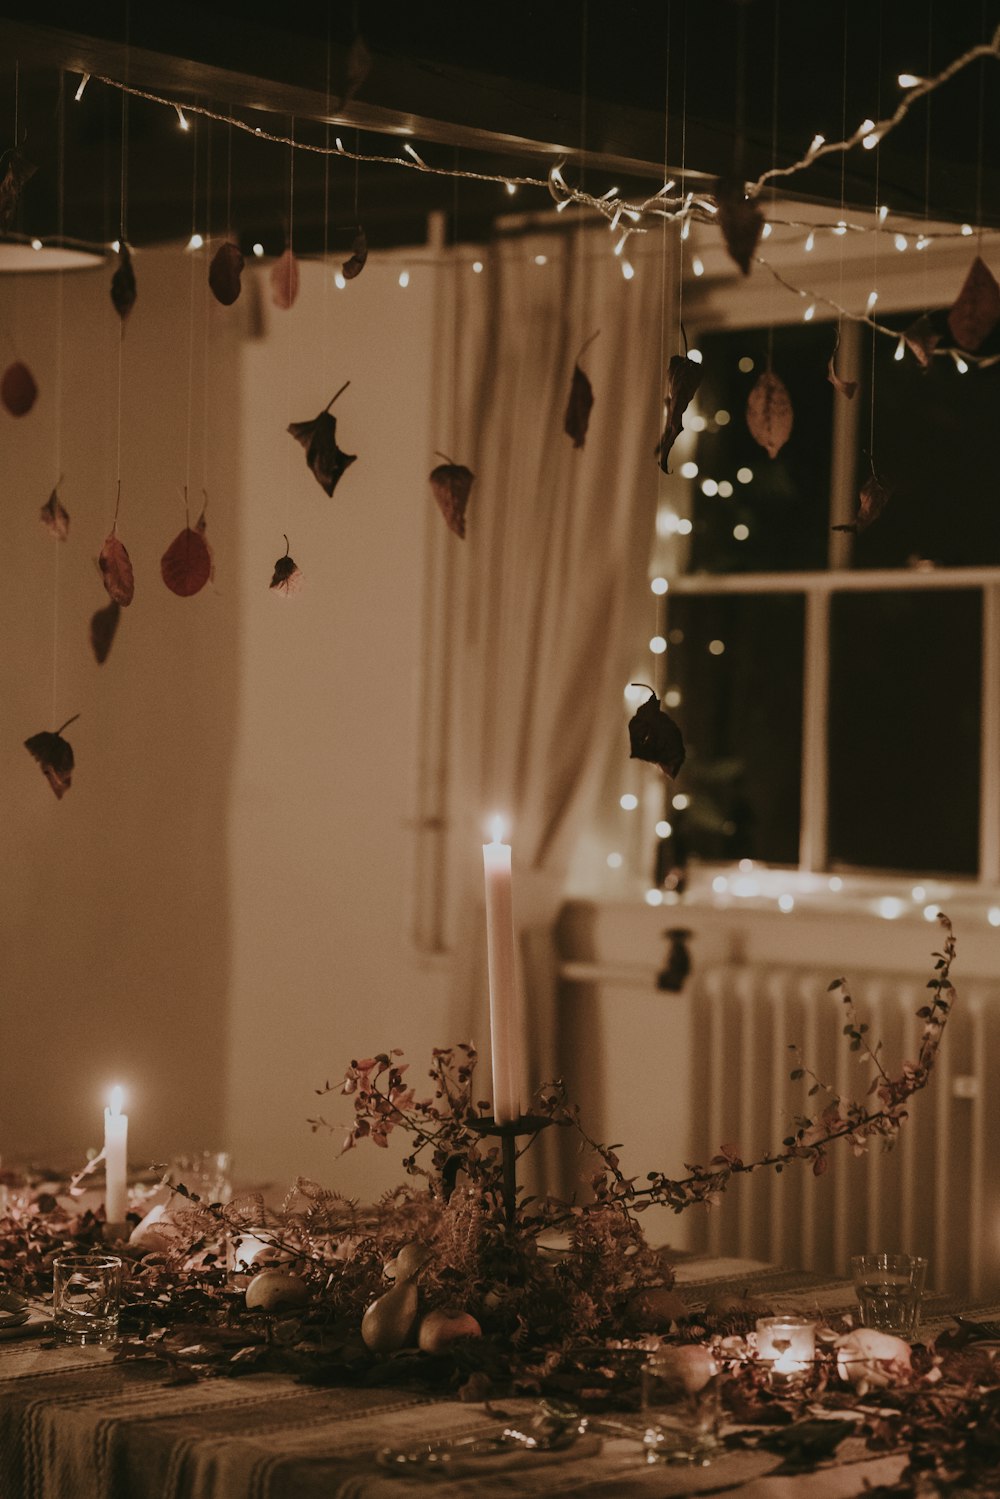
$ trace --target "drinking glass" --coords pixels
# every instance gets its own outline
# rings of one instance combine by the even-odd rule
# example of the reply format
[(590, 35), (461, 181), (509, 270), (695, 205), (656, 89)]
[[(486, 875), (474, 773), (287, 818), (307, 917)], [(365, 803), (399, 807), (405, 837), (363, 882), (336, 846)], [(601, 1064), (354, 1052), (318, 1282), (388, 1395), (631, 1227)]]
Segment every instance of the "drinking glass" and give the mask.
[(169, 1163), (168, 1173), (172, 1181), (181, 1182), (200, 1197), (203, 1202), (225, 1204), (230, 1201), (232, 1194), (232, 1155), (225, 1151), (203, 1150), (191, 1154), (175, 1156)]
[(708, 1349), (694, 1344), (656, 1352), (645, 1364), (642, 1371), (642, 1408), (645, 1424), (643, 1439), (647, 1463), (665, 1462), (707, 1465), (720, 1445), (719, 1432), (721, 1419), (720, 1368)]
[(113, 1342), (117, 1336), (122, 1281), (123, 1261), (119, 1256), (96, 1254), (63, 1254), (54, 1259), (53, 1307), (53, 1331), (56, 1338), (66, 1342), (84, 1344)]
[(920, 1303), (926, 1279), (928, 1262), (926, 1258), (898, 1253), (880, 1253), (854, 1256), (850, 1261), (861, 1326), (910, 1337), (916, 1332), (919, 1322)]

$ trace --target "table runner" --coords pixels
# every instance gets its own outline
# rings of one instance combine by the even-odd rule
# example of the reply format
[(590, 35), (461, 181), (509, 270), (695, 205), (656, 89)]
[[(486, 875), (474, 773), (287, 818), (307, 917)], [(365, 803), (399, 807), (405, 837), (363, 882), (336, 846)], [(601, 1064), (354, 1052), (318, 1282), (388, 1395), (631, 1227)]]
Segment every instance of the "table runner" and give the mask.
[[(743, 1499), (853, 1499), (867, 1484), (893, 1482), (906, 1461), (901, 1454), (872, 1458), (861, 1441), (844, 1441), (834, 1464), (809, 1475), (781, 1476), (779, 1458), (770, 1453), (735, 1449), (698, 1471), (646, 1464), (637, 1440), (605, 1435), (600, 1450), (534, 1454), (516, 1452), (472, 1460), (448, 1474), (400, 1476), (377, 1467), (374, 1454), (383, 1446), (404, 1447), (444, 1437), (497, 1429), (498, 1421), (481, 1407), (400, 1390), (317, 1387), (297, 1384), (289, 1376), (260, 1374), (181, 1385), (157, 1365), (115, 1364), (110, 1350), (44, 1346), (38, 1338), (0, 1342), (0, 1499), (401, 1499), (431, 1487), (452, 1499), (489, 1499), (493, 1496), (668, 1496), (736, 1493)], [(780, 1310), (787, 1306), (830, 1314), (853, 1305), (850, 1285), (747, 1261), (701, 1261), (678, 1266), (678, 1289), (694, 1308), (715, 1294), (750, 1287)], [(924, 1325), (926, 1335), (947, 1324), (959, 1304), (933, 1296)], [(498, 1400), (495, 1407), (515, 1418), (533, 1409), (530, 1400)], [(1000, 1315), (1000, 1304), (981, 1309), (984, 1316)]]

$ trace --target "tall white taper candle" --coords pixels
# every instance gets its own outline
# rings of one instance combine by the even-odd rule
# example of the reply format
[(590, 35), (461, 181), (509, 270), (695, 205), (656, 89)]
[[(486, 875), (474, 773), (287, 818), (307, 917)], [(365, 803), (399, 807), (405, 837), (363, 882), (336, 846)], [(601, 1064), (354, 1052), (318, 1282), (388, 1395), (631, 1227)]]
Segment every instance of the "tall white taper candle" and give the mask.
[(123, 1089), (117, 1086), (112, 1089), (109, 1106), (105, 1108), (105, 1134), (104, 1151), (106, 1186), (105, 1201), (106, 1220), (110, 1224), (124, 1224), (127, 1212), (127, 1148), (128, 1116), (122, 1113)]
[(498, 816), (492, 822), (493, 840), (483, 847), (486, 904), (494, 1115), (497, 1123), (510, 1123), (521, 1116), (519, 1046), (517, 1015), (512, 891), (511, 846), (500, 842), (504, 824)]

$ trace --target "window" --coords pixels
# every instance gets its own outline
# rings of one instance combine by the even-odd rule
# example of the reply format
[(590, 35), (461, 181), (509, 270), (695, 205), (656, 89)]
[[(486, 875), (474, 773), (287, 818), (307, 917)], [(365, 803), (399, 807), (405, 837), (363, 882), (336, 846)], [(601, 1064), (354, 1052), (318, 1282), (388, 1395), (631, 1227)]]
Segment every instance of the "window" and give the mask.
[[(845, 320), (836, 364), (860, 385), (853, 403), (835, 392), (826, 375), (836, 325), (801, 317), (793, 296), (771, 309), (776, 322), (749, 324), (755, 307), (744, 286), (721, 282), (702, 296), (702, 322), (688, 314), (706, 374), (666, 481), (650, 566), (654, 580), (656, 659), (637, 678), (653, 682), (684, 729), (690, 755), (680, 781), (655, 813), (653, 880), (669, 890), (701, 863), (719, 891), (727, 887), (726, 869), (750, 861), (829, 879), (872, 873), (996, 884), (1000, 878), (1000, 446), (992, 439), (1000, 403), (1000, 367), (962, 372), (960, 361), (939, 357), (925, 374), (901, 342)], [(960, 287), (972, 255), (955, 240), (933, 267), (916, 254), (892, 257), (878, 281), (880, 323), (901, 331), (929, 307), (948, 307)], [(773, 461), (751, 438), (744, 417), (748, 392), (768, 363), (788, 386), (795, 412), (792, 437)], [(859, 312), (865, 303), (865, 267), (848, 271), (849, 292), (838, 294), (844, 263), (801, 267), (801, 246), (785, 244), (784, 265)], [(834, 528), (854, 520), (860, 486), (871, 471), (869, 451), (893, 497), (880, 520), (858, 536)]]

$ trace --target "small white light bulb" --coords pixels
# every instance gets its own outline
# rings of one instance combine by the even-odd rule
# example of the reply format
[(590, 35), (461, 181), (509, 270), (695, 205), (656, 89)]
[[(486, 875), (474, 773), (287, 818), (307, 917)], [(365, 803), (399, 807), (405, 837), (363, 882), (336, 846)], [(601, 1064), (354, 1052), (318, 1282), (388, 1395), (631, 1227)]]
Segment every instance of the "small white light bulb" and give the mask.
[(405, 289), (409, 286), (410, 280), (410, 275), (408, 270), (404, 270), (400, 272), (398, 279), (398, 284), (400, 288)]
[(178, 118), (180, 129), (186, 132), (190, 129), (189, 123), (180, 105), (175, 103), (175, 108)]
[(635, 274), (632, 264), (627, 260), (623, 259), (621, 265), (622, 275), (626, 281), (631, 281)]

